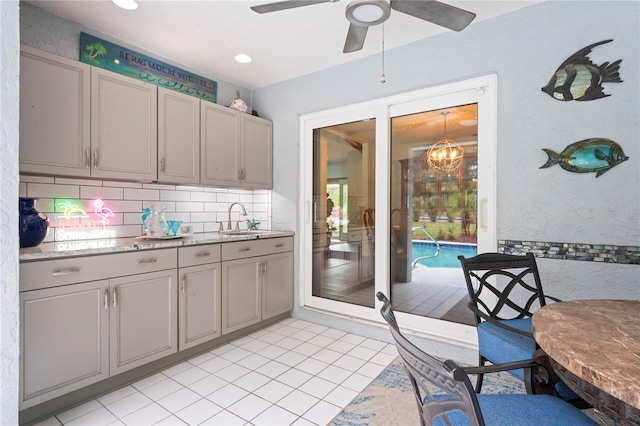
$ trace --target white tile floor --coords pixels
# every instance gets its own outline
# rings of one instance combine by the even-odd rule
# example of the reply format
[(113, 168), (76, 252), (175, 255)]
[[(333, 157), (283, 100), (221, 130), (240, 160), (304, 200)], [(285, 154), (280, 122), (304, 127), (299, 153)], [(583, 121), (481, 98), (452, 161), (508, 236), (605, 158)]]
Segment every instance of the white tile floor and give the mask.
[(242, 425), (326, 425), (398, 355), (394, 345), (304, 321), (290, 318), (231, 342), (108, 394), (40, 422), (37, 426), (52, 425)]

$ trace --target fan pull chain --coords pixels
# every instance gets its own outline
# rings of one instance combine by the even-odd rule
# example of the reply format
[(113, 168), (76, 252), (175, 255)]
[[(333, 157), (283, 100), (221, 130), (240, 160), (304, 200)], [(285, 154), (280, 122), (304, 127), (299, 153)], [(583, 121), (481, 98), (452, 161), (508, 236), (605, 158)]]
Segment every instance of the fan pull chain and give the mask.
[(380, 79), (380, 83), (383, 84), (386, 82), (385, 74), (384, 69), (384, 23), (382, 23), (382, 74)]

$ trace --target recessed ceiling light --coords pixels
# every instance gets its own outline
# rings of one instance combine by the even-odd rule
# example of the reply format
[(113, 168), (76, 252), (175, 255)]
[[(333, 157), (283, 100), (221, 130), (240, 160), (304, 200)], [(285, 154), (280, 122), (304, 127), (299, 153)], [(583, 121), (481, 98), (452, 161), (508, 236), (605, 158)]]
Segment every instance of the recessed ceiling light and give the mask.
[(468, 120), (463, 120), (458, 123), (462, 126), (473, 126), (478, 124), (477, 120), (470, 119)]
[(245, 54), (240, 54), (236, 56), (235, 55), (235, 60), (240, 63), (248, 63), (252, 62), (252, 58), (249, 56)]
[(135, 10), (139, 7), (138, 6), (137, 2), (134, 0), (112, 0), (113, 3), (119, 7), (128, 10)]

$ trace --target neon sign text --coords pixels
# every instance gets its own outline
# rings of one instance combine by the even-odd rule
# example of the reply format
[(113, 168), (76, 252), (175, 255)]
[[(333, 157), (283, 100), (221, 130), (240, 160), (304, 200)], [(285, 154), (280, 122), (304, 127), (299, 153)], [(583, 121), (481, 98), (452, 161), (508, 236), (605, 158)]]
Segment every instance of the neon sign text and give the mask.
[(117, 236), (115, 230), (109, 230), (105, 227), (110, 223), (110, 218), (116, 217), (114, 211), (105, 205), (104, 200), (97, 198), (89, 203), (93, 211), (91, 215), (76, 202), (68, 200), (61, 200), (56, 203), (56, 209), (63, 214), (57, 216), (55, 239), (58, 241), (81, 240), (113, 238)]

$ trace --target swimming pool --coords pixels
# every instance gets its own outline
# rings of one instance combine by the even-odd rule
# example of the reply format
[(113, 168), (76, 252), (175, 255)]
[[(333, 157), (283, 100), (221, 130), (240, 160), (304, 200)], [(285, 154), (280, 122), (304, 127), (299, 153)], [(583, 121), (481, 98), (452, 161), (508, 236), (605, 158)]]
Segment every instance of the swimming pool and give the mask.
[[(477, 244), (454, 243), (444, 242), (440, 242), (440, 252), (438, 256), (431, 258), (420, 260), (417, 264), (431, 267), (444, 268), (460, 268), (461, 266), (457, 257), (460, 255), (467, 257), (475, 256), (477, 253)], [(436, 246), (434, 242), (430, 241), (422, 241), (412, 240), (412, 261), (420, 257), (436, 254)]]

